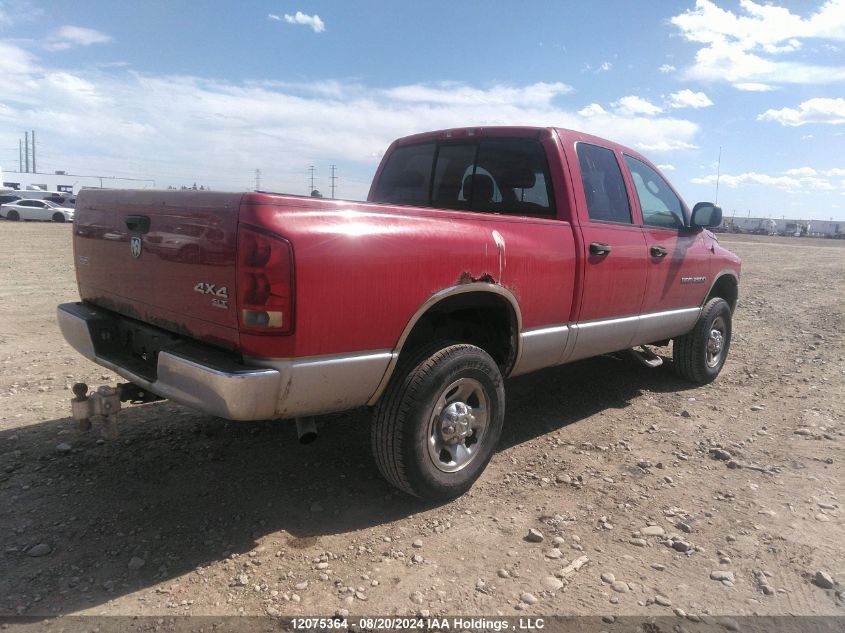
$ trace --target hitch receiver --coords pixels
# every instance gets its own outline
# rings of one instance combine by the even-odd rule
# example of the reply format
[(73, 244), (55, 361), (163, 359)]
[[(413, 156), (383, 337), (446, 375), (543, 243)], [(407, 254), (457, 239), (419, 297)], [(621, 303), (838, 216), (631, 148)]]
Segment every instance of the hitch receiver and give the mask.
[(115, 387), (104, 385), (89, 395), (89, 387), (84, 383), (75, 383), (72, 388), (75, 397), (71, 400), (72, 412), (72, 417), (78, 422), (79, 430), (84, 432), (91, 429), (91, 418), (95, 416), (102, 416), (106, 423), (106, 434), (112, 438), (117, 438), (117, 415), (121, 409), (121, 403), (127, 401), (135, 404), (163, 399), (132, 383), (119, 384)]

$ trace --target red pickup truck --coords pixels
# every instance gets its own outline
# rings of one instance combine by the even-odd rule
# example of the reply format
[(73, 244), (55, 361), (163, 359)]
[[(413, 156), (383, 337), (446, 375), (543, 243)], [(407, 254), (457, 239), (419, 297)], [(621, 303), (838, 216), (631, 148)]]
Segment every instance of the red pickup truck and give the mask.
[[(77, 199), (73, 246), (81, 302), (58, 306), (58, 320), (65, 339), (81, 354), (131, 381), (119, 389), (105, 387), (89, 397), (87, 385), (75, 387), (74, 415), (84, 426), (92, 415), (114, 416), (122, 401), (165, 397), (215, 416), (236, 420), (296, 418), (301, 436), (314, 437), (313, 415), (373, 406), (372, 449), (380, 472), (396, 487), (420, 497), (449, 498), (467, 490), (489, 462), (501, 432), (505, 408), (504, 378), (605, 353), (673, 341), (673, 366), (682, 376), (699, 385), (715, 379), (725, 362), (738, 295), (740, 259), (722, 247), (708, 229), (721, 223), (721, 209), (705, 202), (691, 210), (647, 158), (627, 148), (594, 136), (557, 128), (454, 128), (395, 140), (379, 166), (366, 203), (256, 192), (232, 193), (85, 189)], [(660, 359), (641, 347), (640, 357), (654, 365)]]

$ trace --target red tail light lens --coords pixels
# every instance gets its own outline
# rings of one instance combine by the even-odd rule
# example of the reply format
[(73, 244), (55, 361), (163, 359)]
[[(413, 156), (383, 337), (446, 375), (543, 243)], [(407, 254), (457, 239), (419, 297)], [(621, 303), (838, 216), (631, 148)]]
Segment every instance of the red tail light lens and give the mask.
[(270, 235), (245, 227), (239, 227), (238, 262), (238, 317), (241, 330), (259, 334), (287, 334), (293, 332), (293, 300), (294, 294), (293, 255), (290, 243), (281, 237)]

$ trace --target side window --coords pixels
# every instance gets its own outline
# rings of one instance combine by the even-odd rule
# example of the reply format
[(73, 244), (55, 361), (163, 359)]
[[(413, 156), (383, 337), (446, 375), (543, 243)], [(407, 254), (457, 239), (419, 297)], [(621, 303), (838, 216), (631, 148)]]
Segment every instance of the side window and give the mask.
[(393, 151), (379, 178), (374, 196), (375, 201), (388, 203), (429, 206), (429, 186), (436, 145), (432, 143), (423, 144), (400, 147)]
[(632, 216), (622, 173), (613, 151), (609, 149), (585, 143), (577, 143), (577, 149), (583, 186), (587, 203), (589, 216), (591, 220), (625, 223), (632, 224)]
[(22, 200), (19, 204), (20, 206), (31, 207), (35, 207), (39, 204), (35, 201), (27, 200)]
[(644, 225), (668, 228), (679, 228), (684, 226), (684, 217), (683, 204), (660, 175), (648, 165), (637, 159), (626, 155), (625, 161), (630, 171), (638, 196), (642, 212)]

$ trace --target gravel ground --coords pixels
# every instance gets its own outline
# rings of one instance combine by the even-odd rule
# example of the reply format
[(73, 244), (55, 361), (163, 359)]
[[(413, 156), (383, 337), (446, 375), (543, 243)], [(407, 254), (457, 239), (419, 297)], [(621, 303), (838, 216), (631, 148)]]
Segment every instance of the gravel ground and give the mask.
[(380, 479), (369, 453), (366, 410), (324, 417), (316, 444), (299, 446), (291, 423), (228, 423), (167, 402), (131, 407), (123, 413), (119, 440), (103, 440), (99, 428), (80, 435), (69, 416), (71, 383), (113, 384), (117, 377), (81, 358), (64, 343), (55, 323), (55, 304), (76, 299), (68, 225), (0, 223), (0, 615), (107, 614), (133, 615), (456, 614), (724, 615), (845, 614), (845, 532), (843, 526), (845, 417), (845, 241), (723, 235), (722, 240), (745, 259), (731, 355), (720, 379), (707, 387), (690, 387), (664, 367), (652, 371), (620, 357), (601, 357), (509, 381), (505, 436), (488, 470), (468, 495), (445, 505), (427, 505), (395, 492)]

